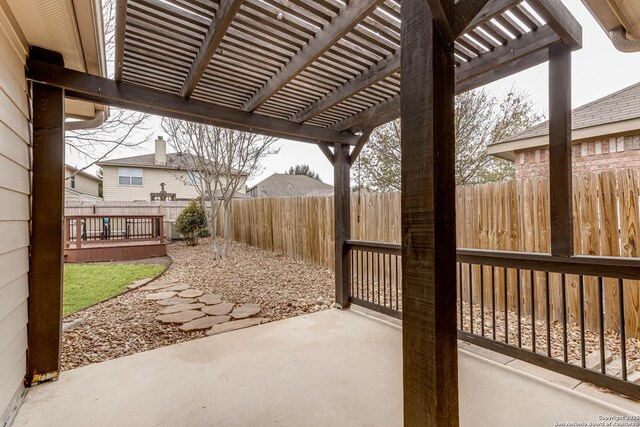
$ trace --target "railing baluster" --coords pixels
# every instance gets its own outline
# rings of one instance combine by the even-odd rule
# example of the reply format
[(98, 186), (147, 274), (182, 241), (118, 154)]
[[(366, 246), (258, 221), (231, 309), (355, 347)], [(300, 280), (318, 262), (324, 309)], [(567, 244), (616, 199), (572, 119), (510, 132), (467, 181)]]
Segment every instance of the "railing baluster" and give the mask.
[(399, 269), (399, 265), (398, 267), (399, 261), (399, 257), (395, 255), (396, 275), (395, 288), (396, 306), (396, 310), (400, 310), (399, 305), (399, 291), (398, 293), (399, 287), (399, 274), (398, 276)]
[(550, 272), (545, 272), (545, 293), (546, 315), (546, 336), (547, 354), (550, 358), (552, 353), (551, 350), (551, 330), (550, 299), (549, 273)]
[(503, 268), (503, 275), (504, 285), (503, 283), (504, 291), (504, 306), (505, 328), (505, 343), (509, 344), (509, 340), (508, 336), (509, 334), (508, 327), (508, 290), (507, 277), (508, 275), (507, 268)]
[(386, 292), (387, 282), (386, 277), (387, 273), (386, 266), (386, 254), (382, 254), (383, 260), (383, 306), (387, 307), (387, 301)]
[(496, 309), (495, 286), (495, 268), (493, 265), (492, 268), (491, 280), (492, 298), (492, 337), (494, 341), (496, 338)]
[(531, 314), (531, 326), (532, 352), (536, 353), (536, 311), (535, 313), (536, 308), (535, 304), (536, 292), (536, 287), (534, 270), (530, 270), (530, 284)]
[(627, 379), (626, 347), (626, 330), (624, 304), (624, 284), (623, 279), (619, 279), (618, 282), (619, 306), (620, 322), (620, 341), (621, 359), (622, 379), (626, 381)]
[(459, 329), (463, 331), (463, 306), (462, 302), (463, 290), (462, 281), (463, 283), (462, 270), (462, 263), (458, 262), (457, 264), (458, 276), (458, 285), (459, 293), (458, 291), (459, 313), (459, 323), (460, 321)]
[(601, 371), (604, 375), (606, 373), (605, 360), (605, 351), (604, 328), (604, 307), (603, 284), (603, 278), (598, 276), (598, 290), (599, 312), (599, 331), (600, 353)]
[(469, 278), (469, 305), (468, 303), (469, 309), (470, 332), (472, 333), (474, 332), (473, 311), (473, 282), (472, 278), (473, 278), (472, 264), (469, 264), (469, 270), (468, 268)]
[(480, 300), (481, 322), (481, 333), (484, 338), (485, 335), (485, 320), (484, 297), (484, 266), (480, 264)]
[(568, 363), (568, 343), (567, 320), (567, 309), (566, 286), (566, 274), (561, 274), (562, 280), (561, 287), (562, 299), (562, 306), (563, 312), (562, 310), (563, 324), (563, 339), (564, 357), (564, 361)]
[(521, 273), (520, 269), (516, 269), (516, 281), (517, 289), (516, 287), (517, 309), (517, 319), (518, 341), (518, 347), (522, 348), (522, 333), (521, 310)]
[(581, 342), (581, 365), (584, 369), (586, 366), (586, 352), (585, 345), (586, 347), (585, 338), (585, 310), (584, 281), (584, 276), (580, 274), (579, 279), (579, 309), (580, 311), (579, 315)]
[(381, 270), (380, 253), (378, 253), (377, 256), (377, 270), (378, 272), (377, 289), (378, 305), (380, 305), (380, 300), (381, 294), (380, 290), (381, 284)]

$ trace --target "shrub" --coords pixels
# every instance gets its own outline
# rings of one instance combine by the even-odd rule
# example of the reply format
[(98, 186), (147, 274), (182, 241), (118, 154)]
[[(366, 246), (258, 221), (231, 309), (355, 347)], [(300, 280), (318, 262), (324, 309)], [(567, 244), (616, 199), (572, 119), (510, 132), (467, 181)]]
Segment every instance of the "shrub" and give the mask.
[(178, 231), (182, 235), (189, 246), (195, 246), (198, 242), (198, 237), (200, 237), (202, 232), (207, 229), (207, 218), (203, 206), (194, 200), (190, 202), (188, 206), (181, 212), (176, 221), (176, 227)]

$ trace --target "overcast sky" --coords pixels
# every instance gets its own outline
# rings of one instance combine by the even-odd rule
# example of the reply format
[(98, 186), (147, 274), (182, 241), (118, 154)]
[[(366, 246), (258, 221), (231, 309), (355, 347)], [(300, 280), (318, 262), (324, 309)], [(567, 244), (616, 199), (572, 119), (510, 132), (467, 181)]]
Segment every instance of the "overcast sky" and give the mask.
[[(580, 0), (562, 0), (583, 27), (583, 48), (573, 54), (572, 83), (572, 104), (574, 108), (640, 81), (640, 53), (621, 53), (614, 48), (607, 36)], [(293, 165), (300, 163), (309, 164), (312, 169), (319, 173), (324, 182), (333, 184), (333, 169), (319, 149), (314, 145), (284, 140), (275, 143), (281, 148), (279, 154), (268, 157), (263, 162), (263, 170), (261, 174), (250, 178), (249, 184), (253, 184), (274, 173), (283, 172)], [(548, 106), (548, 64), (541, 65), (485, 86), (497, 96), (502, 96), (512, 88), (527, 92), (539, 111), (547, 116)], [(116, 158), (153, 152), (153, 137), (136, 152), (129, 149), (114, 152), (109, 158)], [(159, 118), (155, 118), (147, 124), (150, 128), (146, 133), (162, 135)], [(86, 164), (86, 160), (67, 152), (67, 163), (82, 166)]]

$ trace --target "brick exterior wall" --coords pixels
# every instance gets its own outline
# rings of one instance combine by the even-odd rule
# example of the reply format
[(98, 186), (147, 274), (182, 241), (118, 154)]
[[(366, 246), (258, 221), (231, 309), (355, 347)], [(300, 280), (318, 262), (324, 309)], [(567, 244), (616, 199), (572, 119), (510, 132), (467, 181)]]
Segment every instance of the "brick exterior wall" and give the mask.
[[(598, 172), (615, 169), (640, 169), (640, 134), (631, 136), (615, 137), (602, 140), (587, 141), (573, 144), (573, 173)], [(540, 176), (548, 176), (548, 148), (533, 149), (516, 151), (515, 170), (516, 179), (532, 178)]]

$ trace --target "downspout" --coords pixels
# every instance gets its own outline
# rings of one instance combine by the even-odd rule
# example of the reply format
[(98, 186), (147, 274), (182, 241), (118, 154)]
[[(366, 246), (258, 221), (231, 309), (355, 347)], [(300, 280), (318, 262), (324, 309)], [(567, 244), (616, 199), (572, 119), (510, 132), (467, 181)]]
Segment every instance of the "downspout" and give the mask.
[(96, 111), (94, 118), (86, 120), (65, 121), (65, 131), (73, 131), (85, 129), (96, 128), (100, 126), (105, 122), (108, 117), (107, 111), (103, 110), (101, 111)]
[(609, 31), (609, 36), (615, 48), (622, 52), (631, 53), (640, 52), (640, 39), (632, 39), (626, 30), (623, 26), (621, 26), (613, 30)]

